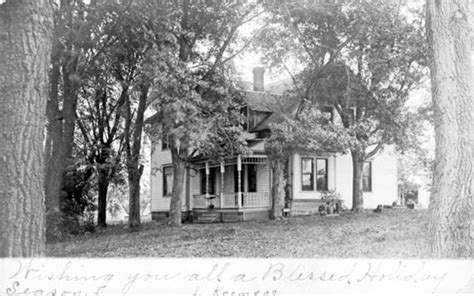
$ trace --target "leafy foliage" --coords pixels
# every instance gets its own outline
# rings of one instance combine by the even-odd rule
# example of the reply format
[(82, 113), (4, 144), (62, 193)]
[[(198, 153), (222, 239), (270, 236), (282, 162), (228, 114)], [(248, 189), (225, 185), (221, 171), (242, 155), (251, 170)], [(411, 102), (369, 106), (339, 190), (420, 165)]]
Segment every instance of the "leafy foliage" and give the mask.
[(193, 156), (203, 156), (221, 159), (238, 154), (244, 147), (245, 143), (242, 136), (240, 109), (241, 105), (238, 93), (228, 76), (228, 62), (235, 53), (231, 50), (238, 38), (238, 28), (254, 17), (254, 5), (228, 2), (209, 2), (182, 1), (174, 3), (161, 3), (165, 10), (176, 11), (166, 19), (174, 25), (169, 32), (177, 41), (166, 50), (161, 50), (153, 69), (155, 75), (152, 83), (155, 87), (149, 96), (155, 101), (154, 105), (160, 115), (162, 131), (169, 135), (171, 152), (174, 166), (170, 218), (170, 223), (181, 224), (181, 192), (185, 163)]
[[(81, 162), (74, 165), (69, 166), (66, 171), (65, 182), (62, 190), (64, 198), (61, 204), (61, 211), (54, 215), (55, 221), (48, 225), (46, 230), (46, 234), (48, 241), (64, 240), (67, 236), (82, 234), (95, 231), (94, 218), (94, 213), (97, 209), (96, 203), (96, 199), (94, 194), (95, 184), (92, 179), (93, 173), (93, 168), (86, 162)], [(64, 227), (58, 228), (57, 225), (61, 225)], [(80, 157), (76, 160), (80, 162)]]
[[(308, 4), (285, 4), (268, 7), (269, 15), (268, 19), (273, 24), (264, 32), (260, 44), (266, 59), (270, 63), (288, 71), (292, 76), (295, 90), (300, 100), (300, 113), (304, 110), (307, 101), (321, 109), (329, 108), (336, 113), (335, 124), (341, 126), (336, 131), (332, 125), (326, 125), (325, 130), (330, 134), (339, 132), (340, 137), (334, 137), (349, 145), (354, 165), (357, 169), (354, 178), (361, 178), (362, 163), (382, 150), (385, 145), (397, 144), (402, 150), (413, 144), (407, 132), (413, 119), (407, 112), (405, 104), (409, 94), (426, 74), (426, 48), (422, 18), (419, 14), (408, 21), (408, 17), (417, 13), (407, 13), (399, 1), (378, 1), (347, 2), (325, 6)], [(362, 189), (354, 186), (353, 191), (353, 205), (356, 210), (363, 209)], [(297, 68), (298, 74), (292, 73), (288, 65), (295, 60), (306, 67), (302, 70)], [(314, 138), (325, 137), (316, 130)], [(328, 151), (336, 143), (328, 142)], [(283, 37), (275, 40), (276, 35)], [(312, 146), (311, 142), (303, 144)], [(361, 184), (359, 179), (355, 184)]]
[(272, 125), (272, 134), (267, 144), (269, 153), (274, 156), (284, 156), (297, 151), (317, 154), (330, 151), (344, 153), (347, 149), (353, 145), (353, 140), (348, 132), (341, 126), (334, 124), (330, 121), (330, 115), (321, 112), (320, 109), (312, 105), (307, 104), (307, 107), (302, 110), (298, 117), (292, 118), (286, 116), (282, 118), (281, 122)]

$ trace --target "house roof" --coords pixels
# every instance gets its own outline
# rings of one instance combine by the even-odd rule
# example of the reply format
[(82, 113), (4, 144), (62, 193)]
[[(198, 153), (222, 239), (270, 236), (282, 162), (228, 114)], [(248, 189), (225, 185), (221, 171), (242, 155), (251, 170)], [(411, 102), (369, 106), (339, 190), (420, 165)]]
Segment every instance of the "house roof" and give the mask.
[(245, 102), (249, 108), (255, 111), (272, 112), (276, 111), (276, 109), (280, 109), (283, 105), (285, 103), (281, 95), (266, 92), (250, 91), (245, 91), (243, 97)]
[(151, 116), (150, 116), (144, 120), (144, 123), (147, 124), (153, 124), (158, 123), (160, 122), (162, 117), (160, 112), (156, 112), (156, 113)]
[[(285, 90), (291, 88), (291, 80), (289, 79), (279, 81), (268, 84), (268, 88), (276, 92), (260, 91), (249, 90), (252, 84), (249, 82), (239, 82), (243, 90), (243, 99), (245, 103), (251, 110), (259, 112), (267, 112), (272, 113), (252, 128), (251, 132), (256, 132), (270, 129), (270, 124), (276, 121), (283, 115), (294, 114), (298, 107), (299, 101), (295, 100), (290, 96), (282, 94)], [(158, 112), (144, 120), (146, 124), (152, 124), (159, 123), (163, 116)]]
[(295, 113), (299, 105), (299, 101), (290, 96), (279, 94), (264, 92), (247, 91), (244, 96), (244, 99), (250, 109), (254, 111), (263, 112), (271, 112), (268, 116), (258, 123), (251, 131), (256, 132), (270, 129), (270, 124), (276, 122), (283, 116), (293, 114)]

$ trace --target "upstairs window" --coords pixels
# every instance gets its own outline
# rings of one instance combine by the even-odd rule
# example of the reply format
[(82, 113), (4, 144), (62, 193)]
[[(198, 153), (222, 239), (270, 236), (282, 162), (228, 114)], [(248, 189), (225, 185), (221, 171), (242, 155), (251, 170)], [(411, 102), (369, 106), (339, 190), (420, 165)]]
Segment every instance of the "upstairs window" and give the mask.
[(302, 158), (301, 162), (302, 170), (302, 190), (305, 191), (310, 191), (314, 190), (314, 171), (313, 158)]
[(170, 149), (170, 144), (169, 146), (170, 141), (170, 138), (168, 133), (164, 131), (163, 130), (161, 139), (162, 145), (162, 150), (166, 150)]
[(362, 178), (363, 191), (368, 192), (372, 191), (372, 167), (371, 162), (365, 162), (363, 167)]
[(334, 118), (333, 109), (331, 106), (326, 106), (321, 109), (321, 110), (326, 119), (325, 122), (327, 124), (332, 123), (334, 122)]

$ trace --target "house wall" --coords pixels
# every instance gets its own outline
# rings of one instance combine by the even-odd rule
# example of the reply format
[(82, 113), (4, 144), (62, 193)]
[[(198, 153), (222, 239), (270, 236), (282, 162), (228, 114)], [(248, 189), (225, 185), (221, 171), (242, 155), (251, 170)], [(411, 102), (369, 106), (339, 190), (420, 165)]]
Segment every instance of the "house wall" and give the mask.
[(257, 191), (260, 192), (269, 192), (270, 194), (270, 172), (268, 163), (267, 163), (263, 165), (257, 165)]
[[(257, 164), (257, 192), (269, 192), (270, 177), (268, 164)], [(234, 165), (225, 166), (224, 181), (224, 193), (234, 193), (235, 186), (234, 183)], [(200, 179), (199, 175), (194, 176), (196, 177), (191, 177), (191, 195), (200, 194)], [(242, 165), (243, 173), (243, 190), (244, 192), (248, 190), (247, 177), (248, 179), (248, 172), (245, 164)], [(216, 193), (220, 193), (221, 189), (221, 176), (220, 169), (217, 170), (215, 182), (216, 189)]]
[(225, 166), (224, 183), (224, 193), (233, 193), (234, 191), (234, 166), (232, 165), (228, 165), (230, 166)]
[(195, 195), (199, 195), (200, 193), (200, 172), (198, 171), (193, 171), (192, 175), (191, 173), (190, 176), (190, 193), (191, 197)]
[(295, 153), (292, 158), (292, 162), (293, 188), (292, 186), (293, 194), (293, 199), (320, 199), (321, 192), (315, 190), (313, 191), (302, 191), (301, 178), (302, 169), (301, 166), (301, 158), (304, 157), (325, 158), (328, 159), (328, 189), (332, 189), (335, 188), (335, 169), (334, 171), (336, 157), (332, 156), (324, 155), (311, 155), (301, 154)]
[[(157, 142), (152, 144), (154, 149), (152, 149), (151, 160), (152, 173), (151, 174), (151, 208), (152, 212), (164, 212), (169, 211), (170, 203), (170, 197), (163, 197), (163, 180), (162, 167), (172, 164), (170, 151), (168, 150), (163, 151), (161, 148), (161, 142)], [(268, 164), (259, 164), (257, 167), (257, 192), (269, 192), (270, 177)], [(229, 165), (225, 166), (224, 185), (224, 193), (234, 193), (234, 165)], [(192, 196), (201, 194), (200, 183), (200, 178), (199, 171), (195, 171), (190, 173), (190, 195)], [(218, 167), (215, 177), (216, 194), (221, 192), (221, 175), (220, 170)], [(245, 164), (243, 165), (244, 191), (247, 190), (247, 173)], [(182, 201), (183, 199), (183, 210), (185, 210), (186, 192), (185, 188), (183, 188)]]
[[(161, 141), (152, 142), (151, 163), (151, 212), (162, 211), (169, 211), (170, 203), (170, 197), (163, 197), (163, 177), (162, 170), (163, 166), (171, 165), (172, 163), (170, 150), (162, 150)], [(183, 205), (183, 210), (185, 210), (186, 191), (183, 187), (182, 197)], [(186, 177), (185, 180), (186, 183)]]
[[(391, 205), (393, 201), (396, 201), (398, 196), (397, 179), (397, 162), (393, 147), (387, 147), (372, 159), (372, 192), (364, 192), (364, 207), (369, 209), (374, 208), (381, 204)], [(331, 189), (335, 188), (345, 202), (345, 204), (348, 208), (352, 208), (352, 161), (350, 153), (347, 154), (328, 157), (328, 188)], [(306, 155), (295, 154), (292, 158), (293, 182), (293, 199), (298, 200), (312, 200), (320, 198), (320, 192), (314, 191), (309, 192), (301, 190), (301, 157)], [(325, 156), (317, 156), (323, 158)]]

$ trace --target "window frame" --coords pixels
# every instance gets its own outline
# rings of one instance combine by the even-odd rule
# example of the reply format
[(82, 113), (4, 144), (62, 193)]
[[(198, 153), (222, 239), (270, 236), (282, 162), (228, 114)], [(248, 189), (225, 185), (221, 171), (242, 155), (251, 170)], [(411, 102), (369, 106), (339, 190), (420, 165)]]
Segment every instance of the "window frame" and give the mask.
[[(365, 161), (363, 165), (362, 172), (362, 191), (365, 192), (372, 192), (373, 186), (373, 182), (372, 178), (373, 174), (372, 167), (372, 161)], [(366, 177), (368, 181), (367, 180), (368, 187), (365, 186), (366, 182), (365, 181)], [(366, 169), (366, 165), (368, 165), (368, 173), (367, 175)]]
[[(320, 158), (316, 158), (315, 164), (316, 168), (315, 172), (316, 184), (316, 191), (320, 192), (324, 191), (328, 191), (329, 186), (328, 185), (328, 158), (324, 158), (318, 157)], [(319, 160), (323, 160), (325, 165), (325, 173), (323, 174), (319, 174), (318, 171), (319, 170), (318, 165), (318, 161), (321, 161)], [(318, 182), (319, 176), (324, 176), (324, 188), (318, 188)]]
[[(314, 183), (314, 175), (315, 177), (314, 170), (314, 157), (301, 157), (301, 191), (314, 191), (315, 188)], [(311, 172), (309, 173), (304, 171), (304, 167), (303, 162), (310, 160), (311, 162), (311, 166), (310, 164), (311, 170)], [(305, 174), (310, 176), (310, 184), (308, 185), (304, 185), (303, 183)]]
[[(216, 175), (216, 168), (212, 167), (213, 168), (209, 168), (209, 195), (215, 195), (216, 193), (215, 183)], [(200, 193), (203, 195), (207, 194), (206, 189), (206, 179), (207, 177), (205, 173), (205, 168), (201, 168), (203, 169), (200, 169)]]
[(162, 131), (161, 143), (161, 147), (162, 151), (169, 150), (170, 148), (170, 144), (169, 146), (170, 140), (170, 138), (168, 133), (164, 131)]
[(326, 120), (328, 120), (327, 124), (333, 124), (334, 122), (334, 110), (332, 106), (324, 106), (323, 108), (322, 106), (321, 112), (324, 114), (329, 114), (328, 119)]
[[(171, 175), (172, 177), (173, 175), (173, 166), (163, 166), (162, 169), (162, 183), (163, 181), (162, 196), (165, 197), (170, 197), (172, 194), (172, 183), (173, 178), (171, 178), (171, 190), (168, 190), (169, 186), (170, 187), (167, 180), (166, 181), (166, 176)], [(167, 169), (169, 171), (171, 171), (171, 173), (169, 174), (166, 173)]]

